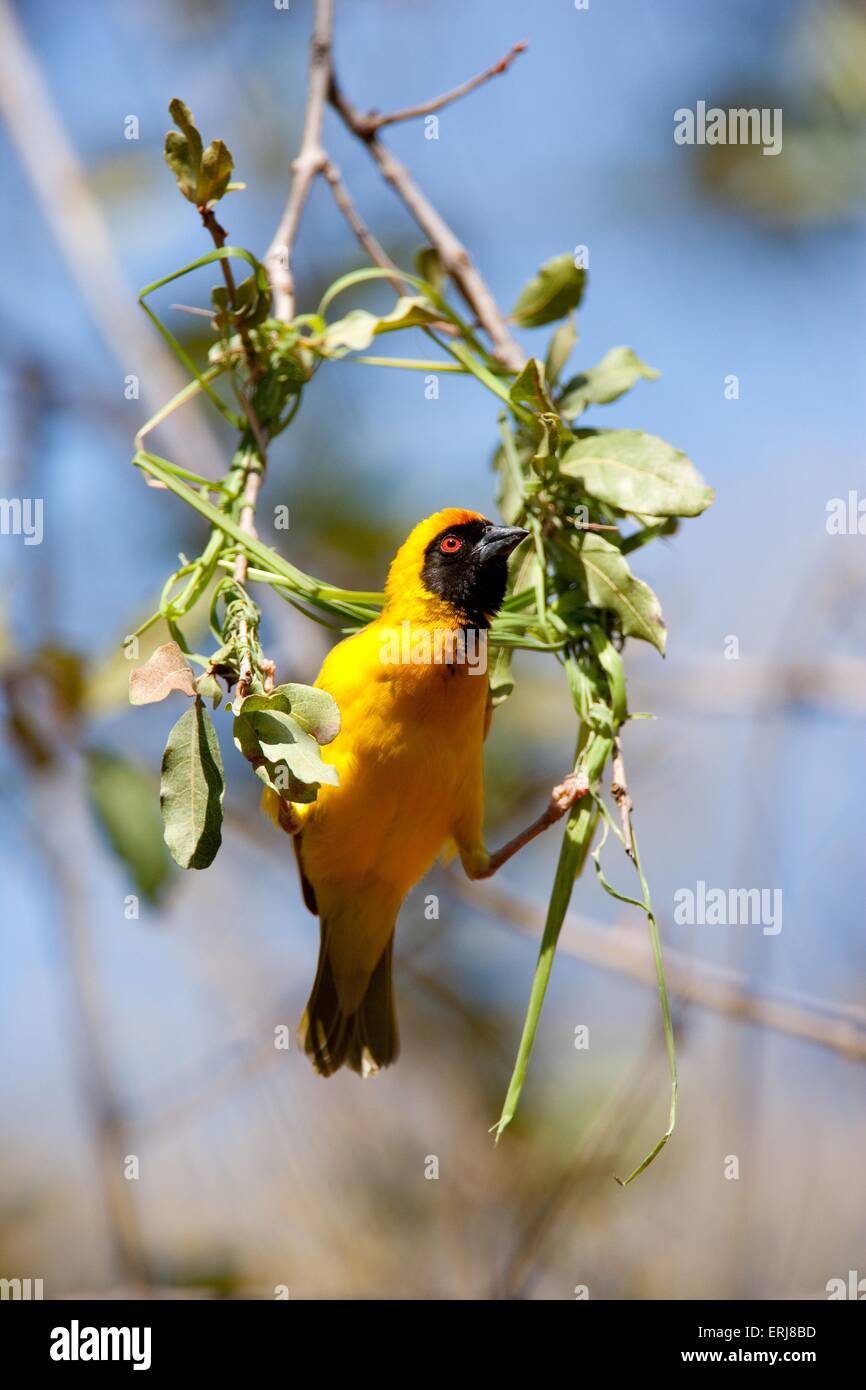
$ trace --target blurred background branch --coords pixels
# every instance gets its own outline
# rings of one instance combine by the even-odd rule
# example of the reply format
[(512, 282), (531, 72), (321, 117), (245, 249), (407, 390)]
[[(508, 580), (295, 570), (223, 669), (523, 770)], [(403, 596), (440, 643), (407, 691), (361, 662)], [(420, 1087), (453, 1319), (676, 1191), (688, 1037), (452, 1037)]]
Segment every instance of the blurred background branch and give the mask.
[[(186, 378), (147, 326), (138, 309), (135, 293), (124, 275), (103, 216), (14, 11), (11, 0), (0, 0), (0, 115), (39, 201), (46, 221), (66, 261), (75, 285), (123, 373), (133, 370), (140, 380), (143, 398), (155, 409), (188, 384)], [(164, 433), (176, 457), (216, 469), (221, 466), (221, 450), (204, 416), (194, 406), (163, 424)]]

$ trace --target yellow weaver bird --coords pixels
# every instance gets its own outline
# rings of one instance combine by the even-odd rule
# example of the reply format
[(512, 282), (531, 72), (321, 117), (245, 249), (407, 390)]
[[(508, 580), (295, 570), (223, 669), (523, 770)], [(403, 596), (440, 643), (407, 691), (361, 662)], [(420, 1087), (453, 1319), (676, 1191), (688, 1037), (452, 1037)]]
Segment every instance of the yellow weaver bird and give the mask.
[(305, 902), (320, 919), (320, 950), (316, 977), (300, 1029), (304, 1047), (318, 1073), (329, 1076), (345, 1064), (365, 1077), (394, 1062), (399, 1048), (392, 989), (392, 949), (397, 916), (405, 896), (440, 854), (457, 852), (470, 878), (488, 877), (518, 849), (564, 814), (587, 787), (574, 773), (555, 789), (546, 812), (493, 856), (483, 842), (483, 744), (491, 718), (489, 681), (475, 644), (501, 606), (506, 588), (508, 555), (529, 534), (521, 528), (496, 526), (475, 512), (450, 508), (429, 517), (415, 527), (391, 563), (381, 615), (363, 630), (336, 645), (326, 658), (315, 685), (333, 696), (341, 712), (341, 731), (321, 755), (339, 771), (339, 786), (322, 785), (316, 801), (286, 808), (272, 792), (265, 793), (269, 812), (294, 838)]

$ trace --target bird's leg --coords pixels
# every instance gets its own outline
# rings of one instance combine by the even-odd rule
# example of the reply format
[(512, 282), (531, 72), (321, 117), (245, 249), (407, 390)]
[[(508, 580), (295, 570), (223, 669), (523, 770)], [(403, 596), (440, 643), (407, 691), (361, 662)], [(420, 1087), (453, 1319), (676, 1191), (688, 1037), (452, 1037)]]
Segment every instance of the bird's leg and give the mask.
[(589, 792), (589, 780), (583, 771), (571, 773), (553, 789), (548, 806), (538, 818), (494, 853), (490, 854), (485, 864), (473, 865), (467, 871), (472, 879), (488, 879), (518, 851), (569, 812), (577, 801)]
[(296, 811), (293, 803), (286, 802), (280, 799), (277, 811), (277, 816), (280, 827), (287, 833), (294, 836), (300, 832), (302, 824), (301, 820)]

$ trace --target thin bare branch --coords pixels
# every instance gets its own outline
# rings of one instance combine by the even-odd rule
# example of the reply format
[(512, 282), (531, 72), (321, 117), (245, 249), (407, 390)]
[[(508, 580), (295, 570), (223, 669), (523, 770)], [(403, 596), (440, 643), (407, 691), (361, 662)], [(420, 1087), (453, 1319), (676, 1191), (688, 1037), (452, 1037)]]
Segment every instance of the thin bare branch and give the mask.
[(385, 126), (431, 114), (460, 99), (494, 77), (505, 72), (513, 62), (527, 47), (526, 42), (517, 42), (504, 58), (455, 88), (433, 99), (389, 113), (382, 114), (372, 111), (363, 118), (365, 129), (370, 136)]
[(291, 321), (295, 310), (295, 287), (292, 266), (292, 254), (302, 212), (311, 186), (315, 178), (324, 168), (326, 156), (322, 143), (322, 124), (331, 75), (331, 54), (333, 23), (333, 0), (316, 0), (314, 26), (311, 44), (306, 112), (300, 150), (292, 166), (293, 176), (289, 198), (264, 262), (269, 276), (274, 296), (274, 314), (283, 321)]
[[(389, 281), (398, 294), (411, 293), (411, 287), (401, 278), (399, 269), (388, 255), (375, 236), (367, 227), (357, 210), (341, 177), (339, 169), (331, 159), (327, 158), (321, 172), (330, 186), (337, 206), (344, 216), (359, 242), (375, 265), (389, 272)], [(446, 336), (456, 336), (460, 332), (451, 322), (443, 321), (429, 324), (431, 329)], [(439, 370), (448, 370), (446, 363)]]
[(629, 857), (634, 858), (631, 822), (633, 804), (628, 791), (624, 761), (620, 734), (614, 739), (614, 750), (612, 766), (611, 794), (619, 810), (624, 848)]
[(519, 372), (526, 356), (512, 336), (505, 319), (492, 293), (460, 240), (416, 184), (408, 170), (365, 124), (367, 118), (348, 101), (332, 73), (328, 96), (346, 125), (366, 146), (385, 180), (391, 185), (439, 255), (446, 272), (450, 275), (491, 340), (496, 357), (507, 370)]
[(383, 269), (389, 272), (389, 280), (399, 295), (405, 293), (407, 289), (406, 283), (400, 278), (399, 269), (388, 255), (375, 236), (367, 227), (357, 210), (341, 178), (340, 170), (332, 160), (326, 157), (321, 171), (330, 187), (336, 204), (354, 233), (358, 241), (373, 263)]

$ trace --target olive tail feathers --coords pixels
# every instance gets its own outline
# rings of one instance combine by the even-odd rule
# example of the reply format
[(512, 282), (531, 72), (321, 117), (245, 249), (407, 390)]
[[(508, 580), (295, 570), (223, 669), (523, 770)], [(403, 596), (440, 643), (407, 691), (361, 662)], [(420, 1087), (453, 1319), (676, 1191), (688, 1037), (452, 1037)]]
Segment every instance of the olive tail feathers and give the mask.
[(342, 1008), (328, 949), (327, 930), (323, 924), (316, 979), (300, 1026), (300, 1037), (314, 1068), (320, 1075), (330, 1076), (345, 1065), (362, 1076), (367, 1077), (390, 1065), (398, 1056), (399, 1044), (392, 988), (393, 936), (389, 941), (370, 978), (365, 994), (353, 1012), (347, 1015)]

